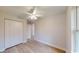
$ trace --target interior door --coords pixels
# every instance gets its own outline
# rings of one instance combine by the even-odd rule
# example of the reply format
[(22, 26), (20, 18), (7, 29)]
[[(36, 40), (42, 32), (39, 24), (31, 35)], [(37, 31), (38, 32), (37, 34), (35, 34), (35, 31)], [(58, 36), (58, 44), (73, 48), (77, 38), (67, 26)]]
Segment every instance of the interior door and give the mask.
[(5, 20), (5, 48), (8, 48), (21, 43), (23, 42), (23, 22), (11, 20)]

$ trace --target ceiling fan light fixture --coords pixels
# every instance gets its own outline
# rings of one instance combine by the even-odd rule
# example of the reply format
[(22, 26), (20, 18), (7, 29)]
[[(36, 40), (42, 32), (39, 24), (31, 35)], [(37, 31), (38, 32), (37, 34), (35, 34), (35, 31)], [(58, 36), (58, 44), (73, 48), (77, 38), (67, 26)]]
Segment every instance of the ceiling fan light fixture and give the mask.
[(32, 14), (31, 19), (36, 20), (37, 18), (34, 14), (33, 16)]
[(31, 15), (27, 18), (30, 20), (37, 20), (37, 19), (36, 15)]

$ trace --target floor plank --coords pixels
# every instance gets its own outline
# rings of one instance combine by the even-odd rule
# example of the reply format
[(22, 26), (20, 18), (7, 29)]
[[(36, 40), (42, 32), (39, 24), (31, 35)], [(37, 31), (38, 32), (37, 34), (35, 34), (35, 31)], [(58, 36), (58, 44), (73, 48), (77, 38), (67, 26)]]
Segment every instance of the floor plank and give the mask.
[(10, 48), (6, 49), (3, 53), (61, 53), (66, 52), (61, 50), (60, 50), (56, 48), (46, 45), (42, 43), (38, 42), (34, 40), (29, 40), (28, 42), (23, 44), (23, 43)]

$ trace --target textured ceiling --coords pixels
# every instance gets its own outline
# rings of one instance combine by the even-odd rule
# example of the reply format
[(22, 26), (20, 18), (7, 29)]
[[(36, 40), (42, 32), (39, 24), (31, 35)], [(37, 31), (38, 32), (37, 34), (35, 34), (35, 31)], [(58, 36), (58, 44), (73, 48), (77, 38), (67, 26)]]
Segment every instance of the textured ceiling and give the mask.
[[(32, 8), (34, 7), (30, 6), (1, 6), (0, 9), (0, 11), (2, 11), (6, 13), (11, 14), (17, 16), (24, 17), (27, 12)], [(37, 6), (37, 13), (39, 13), (43, 15), (53, 15), (65, 12), (66, 11), (66, 7), (62, 6)]]

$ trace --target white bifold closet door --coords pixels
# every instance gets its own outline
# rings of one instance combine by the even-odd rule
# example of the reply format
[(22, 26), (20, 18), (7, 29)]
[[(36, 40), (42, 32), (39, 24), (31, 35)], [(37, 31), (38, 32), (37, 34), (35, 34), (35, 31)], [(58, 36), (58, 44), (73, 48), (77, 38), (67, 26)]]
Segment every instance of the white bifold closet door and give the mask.
[(23, 42), (23, 22), (11, 20), (5, 20), (5, 48), (8, 48), (14, 46)]

